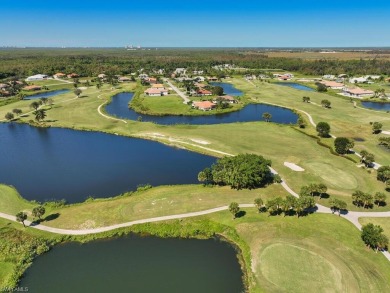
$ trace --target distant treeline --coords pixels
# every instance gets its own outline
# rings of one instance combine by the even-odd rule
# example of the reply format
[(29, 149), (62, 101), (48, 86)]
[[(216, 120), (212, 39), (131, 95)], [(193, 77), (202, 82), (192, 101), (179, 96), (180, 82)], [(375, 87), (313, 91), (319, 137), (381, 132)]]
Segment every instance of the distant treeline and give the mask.
[[(281, 69), (311, 75), (338, 74), (345, 73), (351, 75), (378, 74), (390, 75), (390, 62), (373, 58), (369, 60), (316, 60), (312, 61), (289, 58), (269, 58), (266, 53), (258, 54), (250, 54), (249, 50), (229, 49), (168, 49), (128, 51), (124, 49), (0, 49), (0, 79), (22, 77), (41, 73), (50, 75), (59, 72), (70, 73), (74, 72), (82, 76), (96, 76), (102, 72), (123, 75), (135, 72), (142, 68), (147, 72), (160, 69), (165, 69), (166, 74), (172, 73), (175, 68), (188, 68), (192, 70), (204, 70), (206, 74), (215, 74), (219, 73), (211, 67), (215, 65), (226, 64), (232, 64), (242, 68), (255, 69), (258, 73), (273, 69)], [(233, 74), (237, 72), (233, 70), (229, 72)], [(247, 72), (239, 71), (244, 74)]]

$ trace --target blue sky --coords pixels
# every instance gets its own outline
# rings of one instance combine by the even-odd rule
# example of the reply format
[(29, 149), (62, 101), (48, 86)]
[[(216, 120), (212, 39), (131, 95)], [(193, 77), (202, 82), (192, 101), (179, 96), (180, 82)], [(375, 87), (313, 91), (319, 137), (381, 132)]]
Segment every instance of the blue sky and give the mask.
[(119, 47), (129, 44), (151, 47), (327, 47), (390, 46), (390, 0), (360, 1), (336, 1), (332, 0), (314, 1), (273, 1), (249, 1), (241, 0), (231, 1), (209, 0), (187, 1), (167, 0), (163, 1), (85, 0), (51, 0), (0, 0), (0, 46), (72, 46)]

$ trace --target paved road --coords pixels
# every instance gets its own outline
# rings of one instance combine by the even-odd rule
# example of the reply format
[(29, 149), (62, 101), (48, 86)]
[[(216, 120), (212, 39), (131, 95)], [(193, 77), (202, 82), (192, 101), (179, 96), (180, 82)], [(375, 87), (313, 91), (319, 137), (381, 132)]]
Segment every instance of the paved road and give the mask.
[(175, 86), (167, 79), (165, 77), (164, 81), (179, 95), (184, 101), (183, 103), (187, 104), (190, 100), (186, 95)]

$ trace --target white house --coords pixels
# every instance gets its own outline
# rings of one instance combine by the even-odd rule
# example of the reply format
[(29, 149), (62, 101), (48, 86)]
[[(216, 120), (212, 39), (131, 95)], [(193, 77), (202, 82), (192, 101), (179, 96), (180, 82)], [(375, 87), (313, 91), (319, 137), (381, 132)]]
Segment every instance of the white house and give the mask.
[(329, 74), (325, 75), (322, 77), (323, 79), (334, 80), (335, 79), (335, 75), (332, 75)]
[(38, 75), (34, 75), (26, 78), (26, 81), (31, 81), (44, 80), (48, 78), (48, 75), (42, 74), (36, 74)]
[(164, 88), (150, 88), (146, 90), (145, 89), (144, 93), (149, 96), (164, 96), (168, 95), (168, 90)]
[(350, 78), (349, 81), (351, 83), (366, 83), (368, 81), (367, 77), (355, 77), (357, 78), (353, 77), (355, 78)]

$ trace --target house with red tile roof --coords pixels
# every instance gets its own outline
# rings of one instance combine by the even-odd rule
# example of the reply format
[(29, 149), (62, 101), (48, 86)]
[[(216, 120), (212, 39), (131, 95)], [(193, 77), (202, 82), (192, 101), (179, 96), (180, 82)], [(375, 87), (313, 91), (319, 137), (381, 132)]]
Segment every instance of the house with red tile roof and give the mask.
[(202, 89), (198, 89), (197, 91), (197, 95), (202, 96), (211, 96), (212, 94), (212, 92), (208, 90)]
[(374, 95), (374, 91), (364, 89), (360, 88), (353, 88), (351, 89), (345, 88), (343, 92), (344, 92), (344, 94), (348, 96), (360, 98), (369, 96), (373, 96)]
[(67, 77), (70, 78), (78, 78), (79, 76), (79, 75), (75, 73), (70, 73), (72, 74), (68, 74)]
[(230, 104), (237, 103), (237, 101), (233, 96), (227, 95), (223, 95), (225, 96), (218, 96), (215, 100), (214, 98), (214, 102), (218, 102), (216, 101), (221, 100), (227, 103), (232, 103)]
[(66, 75), (67, 74), (61, 73), (57, 73), (53, 75), (55, 78), (64, 78)]
[(193, 102), (193, 103), (192, 107), (200, 110), (207, 111), (211, 110), (217, 106), (213, 103), (209, 101), (200, 101), (198, 102)]
[(333, 81), (325, 81), (327, 80), (319, 82), (328, 88), (335, 89), (342, 89), (346, 86), (342, 83), (340, 83)]
[(145, 94), (149, 96), (164, 96), (168, 95), (168, 90), (164, 88), (150, 88), (146, 90), (145, 89), (144, 94)]

